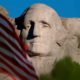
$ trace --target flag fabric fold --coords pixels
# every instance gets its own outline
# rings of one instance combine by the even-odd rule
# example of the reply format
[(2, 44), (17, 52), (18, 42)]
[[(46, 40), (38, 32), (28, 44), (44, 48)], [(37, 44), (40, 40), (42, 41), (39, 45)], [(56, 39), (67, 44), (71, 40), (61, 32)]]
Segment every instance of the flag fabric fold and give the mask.
[(0, 70), (2, 70), (6, 73), (5, 74), (7, 73), (12, 76), (12, 79), (15, 80), (38, 80), (38, 78), (34, 69), (31, 62), (29, 61), (27, 57), (29, 55), (27, 55), (25, 50), (24, 45), (20, 39), (17, 35), (15, 31), (15, 29), (13, 25), (2, 15), (0, 13)]

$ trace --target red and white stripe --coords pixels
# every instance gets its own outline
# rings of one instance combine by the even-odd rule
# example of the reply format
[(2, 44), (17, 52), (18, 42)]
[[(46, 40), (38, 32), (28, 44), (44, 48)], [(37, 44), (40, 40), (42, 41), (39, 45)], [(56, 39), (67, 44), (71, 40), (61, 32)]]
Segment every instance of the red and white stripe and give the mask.
[(31, 62), (29, 60), (28, 62), (28, 57), (27, 59), (26, 54), (23, 43), (21, 41), (18, 37), (15, 31), (15, 29), (13, 25), (3, 16), (0, 14), (0, 69), (4, 70), (6, 72), (15, 78), (12, 79), (15, 80), (38, 80), (38, 78), (33, 67)]

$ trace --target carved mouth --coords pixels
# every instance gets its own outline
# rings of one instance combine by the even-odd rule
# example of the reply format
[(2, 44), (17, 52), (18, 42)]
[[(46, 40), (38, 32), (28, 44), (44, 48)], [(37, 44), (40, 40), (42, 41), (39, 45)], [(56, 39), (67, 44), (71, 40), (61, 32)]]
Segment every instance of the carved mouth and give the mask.
[(35, 52), (34, 52), (30, 50), (27, 51), (27, 52), (30, 58), (31, 57), (38, 57), (36, 56), (40, 57), (44, 57), (51, 56), (51, 55), (42, 54)]
[(27, 52), (30, 57), (40, 56), (40, 53), (34, 53), (33, 51), (29, 50)]

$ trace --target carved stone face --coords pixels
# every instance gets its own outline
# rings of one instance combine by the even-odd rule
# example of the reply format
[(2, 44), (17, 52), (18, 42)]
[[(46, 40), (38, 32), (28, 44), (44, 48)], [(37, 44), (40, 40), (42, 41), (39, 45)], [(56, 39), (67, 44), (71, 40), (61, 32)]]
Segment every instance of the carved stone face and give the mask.
[(22, 31), (23, 36), (24, 40), (23, 41), (28, 44), (29, 48), (29, 51), (34, 54), (37, 55), (43, 56), (44, 55), (48, 55), (51, 51), (53, 42), (55, 38), (54, 37), (55, 34), (54, 33), (53, 27), (52, 22), (53, 24), (52, 15), (52, 11), (48, 9), (44, 8), (36, 9), (38, 8), (33, 8), (29, 10), (25, 16), (24, 24), (25, 26), (23, 30)]
[[(42, 74), (48, 73), (52, 70), (53, 66), (54, 63), (57, 58), (58, 60), (58, 57), (62, 57), (63, 55), (61, 48), (61, 45), (59, 43), (63, 44), (62, 43), (61, 41), (62, 39), (63, 38), (65, 33), (63, 32), (65, 31), (63, 26), (62, 25), (61, 20), (55, 11), (56, 10), (54, 10), (51, 8), (43, 4), (38, 4), (31, 6), (29, 10), (26, 12), (24, 13), (26, 13), (24, 17), (24, 29), (22, 31), (22, 39), (24, 43), (28, 44), (28, 54), (33, 56), (29, 58), (32, 62), (37, 74), (39, 75)], [(59, 39), (60, 41), (58, 41)]]

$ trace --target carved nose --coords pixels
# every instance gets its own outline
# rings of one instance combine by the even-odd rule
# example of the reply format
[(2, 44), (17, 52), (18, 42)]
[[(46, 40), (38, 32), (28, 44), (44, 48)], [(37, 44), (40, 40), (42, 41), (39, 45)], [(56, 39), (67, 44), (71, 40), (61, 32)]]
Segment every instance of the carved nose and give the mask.
[(30, 22), (31, 26), (28, 33), (27, 40), (33, 39), (37, 37), (39, 36), (36, 34), (34, 34), (34, 30), (35, 30), (34, 26), (35, 26), (34, 22), (30, 21), (32, 22)]

